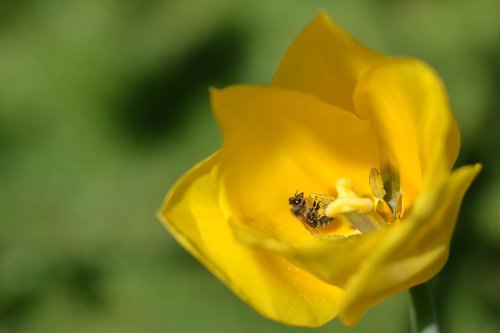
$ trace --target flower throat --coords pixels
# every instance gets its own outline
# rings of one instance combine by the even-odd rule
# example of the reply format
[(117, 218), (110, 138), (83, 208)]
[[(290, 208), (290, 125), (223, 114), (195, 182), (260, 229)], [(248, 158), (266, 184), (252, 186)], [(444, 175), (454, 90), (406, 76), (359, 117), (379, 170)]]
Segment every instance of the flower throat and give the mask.
[[(388, 228), (401, 219), (402, 210), (402, 195), (399, 189), (399, 178), (396, 172), (385, 172), (381, 174), (377, 168), (371, 168), (369, 176), (369, 184), (373, 197), (360, 196), (353, 190), (351, 180), (341, 178), (335, 183), (337, 196), (310, 193), (309, 199), (305, 197), (303, 192), (297, 191), (289, 200), (290, 212), (310, 231), (313, 236), (329, 239), (342, 239), (369, 233)], [(330, 232), (337, 229), (331, 225), (347, 222), (351, 231), (346, 234)]]

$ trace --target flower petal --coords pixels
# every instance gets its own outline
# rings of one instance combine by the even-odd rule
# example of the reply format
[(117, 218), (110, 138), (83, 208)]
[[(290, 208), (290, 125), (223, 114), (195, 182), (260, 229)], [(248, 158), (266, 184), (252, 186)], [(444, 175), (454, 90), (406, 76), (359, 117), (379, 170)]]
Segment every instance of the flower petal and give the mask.
[(310, 326), (319, 326), (329, 321), (336, 316), (335, 310), (342, 292), (339, 288), (327, 284), (305, 271), (295, 266), (278, 254), (269, 253), (247, 247), (235, 239), (232, 231), (220, 208), (219, 199), (219, 183), (217, 176), (221, 154), (217, 153), (196, 166), (174, 186), (159, 213), (159, 218), (179, 243), (201, 262), (236, 294), (262, 314), (272, 319), (293, 325)]
[(459, 131), (448, 105), (446, 92), (439, 77), (430, 67), (418, 60), (403, 58), (394, 58), (373, 67), (360, 81), (354, 95), (356, 111), (360, 117), (369, 121), (374, 127), (380, 139), (382, 159), (399, 172), (403, 197), (403, 205), (407, 208), (411, 206), (417, 194), (449, 173), (457, 157), (460, 143)]
[(383, 55), (365, 47), (332, 22), (326, 14), (321, 13), (316, 18), (294, 41), (284, 56), (275, 74), (272, 85), (311, 93), (336, 106), (349, 111), (354, 111), (353, 100), (354, 89), (360, 77), (375, 63), (383, 59)]
[(481, 168), (480, 165), (463, 167), (453, 172), (449, 178), (425, 192), (416, 202), (411, 214), (403, 223), (388, 230), (368, 235), (362, 238), (340, 241), (321, 241), (312, 239), (308, 242), (289, 244), (280, 242), (239, 226), (234, 226), (238, 239), (251, 246), (281, 253), (293, 262), (327, 282), (345, 289), (339, 307), (339, 317), (348, 326), (355, 324), (367, 309), (386, 298), (430, 279), (441, 269), (447, 260), (449, 245), (462, 199), (467, 189)]
[(456, 170), (444, 181), (423, 193), (417, 200), (410, 216), (403, 224), (389, 232), (373, 256), (362, 265), (360, 269), (352, 278), (345, 287), (345, 296), (342, 300), (339, 310), (341, 319), (346, 325), (350, 326), (357, 322), (367, 309), (383, 299), (427, 281), (440, 271), (448, 257), (449, 246), (462, 200), (466, 191), (481, 169), (480, 165), (462, 167)]
[(350, 178), (360, 193), (370, 194), (368, 178), (370, 168), (378, 166), (378, 149), (376, 136), (367, 123), (351, 113), (336, 108), (309, 94), (272, 87), (237, 86), (221, 90), (212, 90), (212, 106), (222, 130), (224, 140), (221, 155), (221, 173), (225, 185), (226, 195), (230, 204), (231, 219), (250, 225), (272, 236), (292, 242), (306, 238), (310, 238), (310, 234), (290, 212), (288, 208), (288, 198), (298, 190), (307, 193), (334, 193), (335, 181), (341, 178)]

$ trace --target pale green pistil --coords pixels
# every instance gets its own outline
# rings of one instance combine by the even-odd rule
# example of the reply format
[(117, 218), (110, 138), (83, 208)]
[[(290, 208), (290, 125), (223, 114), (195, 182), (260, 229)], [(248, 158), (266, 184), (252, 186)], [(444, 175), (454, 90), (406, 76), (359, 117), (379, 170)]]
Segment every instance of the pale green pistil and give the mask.
[(347, 179), (339, 179), (336, 183), (336, 188), (338, 195), (338, 197), (329, 203), (326, 207), (324, 212), (325, 216), (332, 218), (339, 217), (343, 217), (349, 221), (354, 227), (364, 234), (369, 233), (386, 228), (388, 225), (375, 211), (376, 204), (371, 198), (361, 197), (354, 192), (352, 188), (352, 182)]

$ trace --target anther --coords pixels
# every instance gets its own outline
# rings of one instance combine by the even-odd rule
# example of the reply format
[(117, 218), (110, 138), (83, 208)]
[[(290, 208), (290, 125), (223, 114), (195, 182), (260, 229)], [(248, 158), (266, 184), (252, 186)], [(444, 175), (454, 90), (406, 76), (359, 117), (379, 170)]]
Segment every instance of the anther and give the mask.
[(370, 171), (369, 180), (369, 184), (373, 194), (377, 199), (382, 199), (385, 197), (386, 193), (381, 175), (378, 169), (373, 167)]

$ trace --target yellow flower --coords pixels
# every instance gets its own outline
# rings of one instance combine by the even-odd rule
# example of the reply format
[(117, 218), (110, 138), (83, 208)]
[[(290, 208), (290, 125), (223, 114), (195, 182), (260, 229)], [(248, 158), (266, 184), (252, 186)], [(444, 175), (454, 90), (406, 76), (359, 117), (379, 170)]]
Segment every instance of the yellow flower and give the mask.
[(387, 57), (361, 45), (338, 27), (321, 13), (296, 39), (284, 57), (270, 86), (237, 86), (211, 91), (212, 107), (223, 134), (222, 148), (191, 169), (171, 190), (158, 216), (175, 238), (236, 294), (266, 317), (291, 325), (320, 326), (338, 316), (348, 326), (355, 324), (367, 309), (387, 297), (429, 280), (441, 269), (447, 260), (450, 241), (463, 196), (480, 169), (480, 165), (466, 166), (451, 171), (459, 150), (459, 131), (449, 108), (444, 88), (438, 76), (427, 65), (416, 59)]

